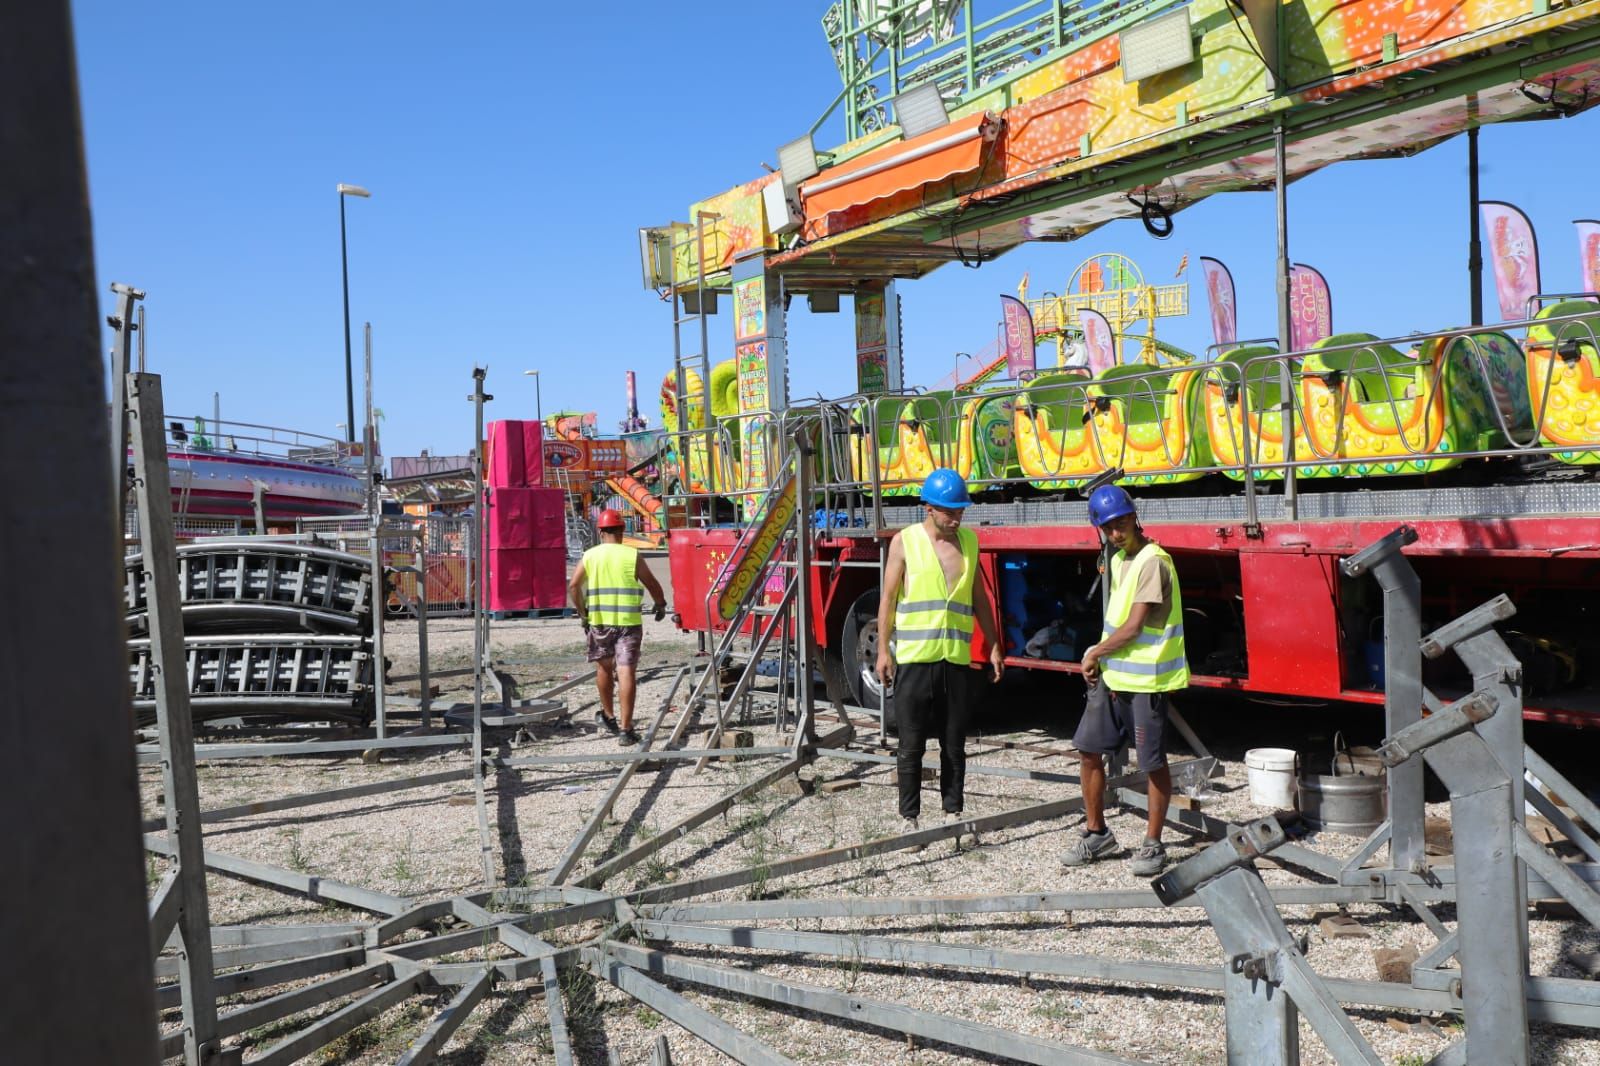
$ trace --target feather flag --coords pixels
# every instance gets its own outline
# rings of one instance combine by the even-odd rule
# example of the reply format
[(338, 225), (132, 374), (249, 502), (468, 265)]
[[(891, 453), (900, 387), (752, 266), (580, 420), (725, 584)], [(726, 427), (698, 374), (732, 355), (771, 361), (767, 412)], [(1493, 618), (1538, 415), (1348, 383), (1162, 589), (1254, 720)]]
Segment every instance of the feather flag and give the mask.
[(1181, 278), (1187, 270), (1189, 259), (1189, 255), (1186, 250), (1182, 256), (1174, 276), (1176, 278)]
[(1575, 220), (1575, 225), (1578, 229), (1580, 245), (1580, 271), (1581, 285), (1585, 292), (1600, 294), (1600, 220)]
[(1080, 308), (1078, 314), (1086, 362), (1092, 373), (1097, 375), (1117, 363), (1115, 340), (1109, 321), (1099, 312), (1089, 308)]
[(1199, 257), (1203, 268), (1215, 342), (1219, 345), (1234, 345), (1237, 340), (1237, 324), (1234, 283), (1228, 268), (1218, 260), (1210, 257)]
[(1480, 201), (1483, 222), (1488, 233), (1489, 257), (1493, 268), (1502, 321), (1519, 321), (1533, 314), (1531, 300), (1540, 290), (1538, 245), (1531, 223), (1522, 211), (1509, 203), (1494, 201)]
[(1001, 299), (1003, 315), (1003, 338), (1008, 377), (1016, 379), (1026, 372), (1034, 371), (1036, 367), (1035, 334), (1031, 315), (1023, 301), (1002, 294)]
[(1331, 294), (1325, 278), (1315, 268), (1302, 264), (1293, 264), (1290, 277), (1290, 342), (1292, 351), (1303, 351), (1332, 335)]

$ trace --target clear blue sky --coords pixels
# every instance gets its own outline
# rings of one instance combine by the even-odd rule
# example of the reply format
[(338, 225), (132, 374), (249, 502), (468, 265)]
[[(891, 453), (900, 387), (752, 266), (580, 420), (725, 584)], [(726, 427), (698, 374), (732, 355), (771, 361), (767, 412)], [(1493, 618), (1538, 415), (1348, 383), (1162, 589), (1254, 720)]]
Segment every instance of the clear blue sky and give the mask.
[[(374, 323), (376, 391), (386, 454), (462, 453), (471, 445), (470, 367), (489, 365), (490, 418), (532, 417), (535, 391), (524, 369), (542, 370), (544, 408), (596, 409), (609, 430), (623, 414), (623, 371), (639, 371), (642, 413), (657, 425), (656, 389), (672, 358), (668, 308), (640, 284), (636, 228), (688, 217), (689, 203), (753, 177), (824, 110), (840, 84), (819, 28), (825, 1), (554, 5), (470, 3), (446, 7), (407, 0), (263, 6), (181, 0), (131, 9), (107, 0), (82, 0), (74, 6), (100, 287), (122, 280), (148, 290), (149, 367), (162, 375), (170, 415), (208, 414), (219, 391), (224, 418), (337, 434), (345, 416), (337, 182), (367, 185), (374, 197), (349, 202), (350, 293), (360, 410), (360, 323)], [(1322, 269), (1333, 289), (1335, 329), (1389, 335), (1467, 320), (1465, 138), (1459, 138), (1412, 159), (1339, 164), (1291, 187), (1291, 256)], [(1242, 335), (1272, 334), (1273, 196), (1269, 192), (1217, 196), (1178, 215), (1174, 237), (1158, 243), (1134, 221), (1117, 222), (1076, 243), (1024, 247), (975, 272), (954, 265), (902, 288), (908, 382), (929, 383), (948, 372), (955, 351), (977, 351), (992, 339), (1001, 294), (1029, 270), (1033, 293), (1060, 288), (1086, 255), (1120, 250), (1166, 281), (1185, 252), (1224, 259), (1238, 282)], [(1487, 129), (1482, 136), (1482, 195), (1520, 204), (1538, 228), (1547, 291), (1578, 286), (1574, 217), (1600, 217), (1600, 115)], [(851, 315), (811, 316), (797, 300), (790, 322), (794, 395), (853, 391)], [(1211, 338), (1203, 309), (1161, 333), (1179, 346), (1202, 351)], [(714, 319), (713, 355), (731, 352), (731, 315)], [(843, 139), (831, 124), (819, 145)]]

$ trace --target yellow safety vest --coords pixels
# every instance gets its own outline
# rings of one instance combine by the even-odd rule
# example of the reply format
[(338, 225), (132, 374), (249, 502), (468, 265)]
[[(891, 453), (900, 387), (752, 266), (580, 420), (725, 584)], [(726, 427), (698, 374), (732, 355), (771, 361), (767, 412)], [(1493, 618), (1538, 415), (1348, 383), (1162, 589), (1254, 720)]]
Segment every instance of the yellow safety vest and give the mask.
[(585, 600), (588, 619), (591, 625), (621, 627), (642, 625), (641, 609), (643, 590), (636, 578), (637, 549), (619, 544), (601, 544), (585, 551), (582, 561), (585, 575)]
[(1170, 612), (1163, 627), (1144, 627), (1131, 643), (1100, 660), (1107, 687), (1117, 692), (1165, 692), (1186, 688), (1190, 677), (1184, 642), (1182, 596), (1171, 557), (1155, 543), (1147, 542), (1137, 555), (1120, 568), (1120, 577), (1113, 577), (1102, 636), (1109, 636), (1126, 621), (1131, 610), (1138, 577), (1147, 559), (1153, 556), (1167, 569), (1171, 593)]
[(925, 663), (948, 661), (960, 665), (970, 664), (974, 622), (973, 587), (978, 567), (977, 535), (965, 528), (958, 530), (963, 562), (962, 574), (954, 589), (947, 591), (945, 574), (925, 526), (918, 524), (901, 531), (906, 567), (903, 595), (896, 607), (895, 638), (895, 658), (898, 663)]

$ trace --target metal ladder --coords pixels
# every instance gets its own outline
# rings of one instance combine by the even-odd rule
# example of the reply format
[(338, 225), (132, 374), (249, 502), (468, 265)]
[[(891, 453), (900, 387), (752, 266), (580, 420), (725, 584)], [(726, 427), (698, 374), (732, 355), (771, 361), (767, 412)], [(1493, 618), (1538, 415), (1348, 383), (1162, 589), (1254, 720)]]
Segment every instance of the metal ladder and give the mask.
[[(680, 470), (680, 480), (685, 490), (685, 522), (707, 524), (714, 520), (714, 499), (717, 494), (717, 465), (714, 445), (717, 431), (712, 413), (709, 352), (708, 299), (715, 299), (715, 290), (707, 288), (706, 251), (707, 224), (719, 221), (720, 215), (699, 210), (689, 236), (682, 241), (673, 241), (670, 268), (671, 287), (668, 292), (673, 318), (674, 383), (678, 406), (678, 431), (674, 434)], [(679, 283), (690, 279), (678, 277), (679, 249), (692, 250), (695, 266), (694, 279), (695, 309), (693, 313), (680, 313)], [(698, 430), (689, 428), (688, 412), (691, 404), (687, 384), (687, 372), (690, 368), (699, 372), (701, 383), (699, 401), (705, 426)], [(701, 434), (706, 467), (706, 494), (692, 493), (692, 440)], [(697, 333), (698, 339), (692, 351), (685, 351), (686, 344)], [(703, 510), (696, 515), (696, 505)]]
[[(804, 641), (804, 613), (798, 610), (809, 545), (801, 542), (809, 536), (809, 485), (802, 469), (810, 454), (792, 445), (784, 450), (771, 484), (735, 546), (711, 582), (704, 603), (707, 619), (716, 619), (716, 599), (753, 549), (766, 518), (787, 493), (794, 496), (793, 516), (787, 521), (769, 558), (758, 569), (717, 638), (706, 665), (687, 703), (690, 708), (702, 706), (709, 690), (717, 718), (705, 747), (717, 747), (733, 709), (746, 700), (767, 650), (776, 636), (792, 633)], [(725, 702), (721, 695), (721, 671), (735, 659), (746, 625), (750, 625), (750, 643), (739, 675)], [(780, 674), (795, 661), (797, 692), (809, 683), (802, 664), (809, 662), (809, 656), (792, 656), (780, 653)], [(787, 574), (777, 603), (763, 604), (770, 577), (779, 572)], [(809, 733), (811, 726), (803, 697), (795, 731), (797, 744)], [(709, 755), (696, 762), (697, 773), (709, 760)], [(685, 728), (689, 715), (685, 715), (679, 726)], [(787, 679), (780, 675), (780, 690)]]

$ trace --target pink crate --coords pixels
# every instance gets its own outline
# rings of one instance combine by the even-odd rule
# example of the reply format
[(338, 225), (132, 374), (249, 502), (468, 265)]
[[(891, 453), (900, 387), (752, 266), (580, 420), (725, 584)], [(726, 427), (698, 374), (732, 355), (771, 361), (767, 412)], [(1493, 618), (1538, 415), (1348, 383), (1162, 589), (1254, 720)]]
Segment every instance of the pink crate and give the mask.
[(523, 488), (527, 486), (523, 423), (519, 421), (502, 420), (489, 423), (487, 427), (487, 484), (492, 488)]
[(487, 510), (490, 549), (565, 548), (564, 494), (558, 489), (528, 488), (495, 488), (490, 492)]
[(490, 550), (486, 577), (487, 605), (490, 611), (523, 611), (561, 608), (565, 605), (566, 561), (564, 549), (503, 548)]
[(537, 421), (526, 421), (521, 423), (522, 431), (523, 471), (523, 484), (530, 487), (541, 486), (544, 480), (543, 438), (542, 425)]

